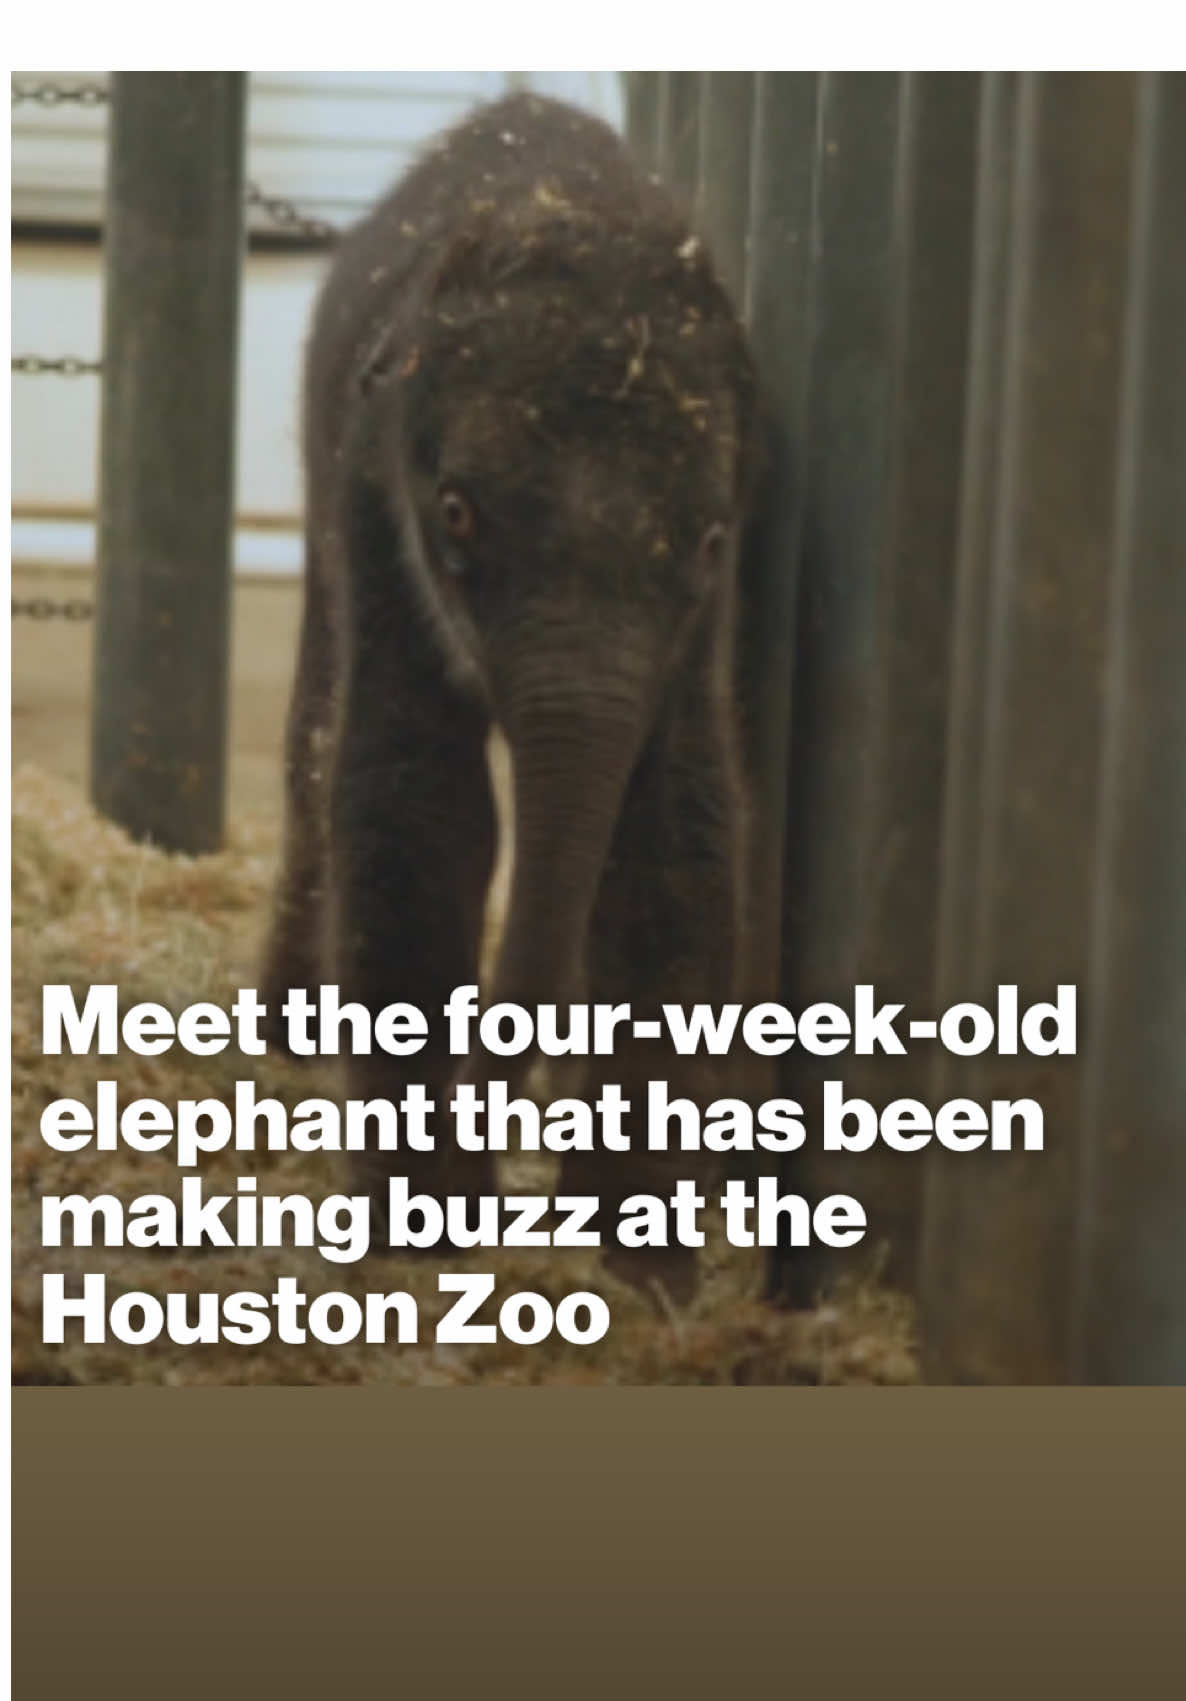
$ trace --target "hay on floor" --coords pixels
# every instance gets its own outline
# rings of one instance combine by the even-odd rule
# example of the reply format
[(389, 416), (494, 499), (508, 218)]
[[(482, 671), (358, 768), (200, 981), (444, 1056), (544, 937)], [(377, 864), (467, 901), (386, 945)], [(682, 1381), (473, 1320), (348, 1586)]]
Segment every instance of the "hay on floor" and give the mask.
[[(617, 1383), (621, 1384), (906, 1383), (917, 1380), (911, 1307), (900, 1297), (871, 1286), (854, 1287), (815, 1311), (789, 1313), (759, 1302), (759, 1259), (721, 1245), (705, 1258), (701, 1292), (687, 1311), (660, 1314), (632, 1289), (615, 1282), (588, 1253), (498, 1251), (449, 1257), (448, 1268), (495, 1270), (500, 1294), (528, 1289), (556, 1299), (577, 1288), (598, 1290), (609, 1302), (614, 1322), (604, 1341), (583, 1349), (554, 1339), (538, 1346), (287, 1345), (272, 1340), (258, 1347), (82, 1344), (75, 1329), (64, 1347), (40, 1342), (41, 1273), (105, 1273), (109, 1301), (119, 1293), (270, 1291), (278, 1275), (295, 1275), (306, 1294), (410, 1291), (421, 1301), (422, 1340), (444, 1306), (436, 1291), (437, 1260), (387, 1256), (338, 1265), (300, 1249), (218, 1251), (42, 1248), (39, 1199), (46, 1194), (178, 1195), (180, 1174), (169, 1152), (58, 1155), (41, 1141), (38, 1120), (47, 1103), (64, 1096), (91, 1102), (98, 1079), (119, 1079), (121, 1099), (229, 1097), (234, 1079), (253, 1074), (258, 1092), (294, 1103), (317, 1092), (333, 1095), (333, 1079), (271, 1057), (245, 1060), (232, 1050), (206, 1060), (173, 1050), (156, 1057), (46, 1058), (40, 1054), (41, 989), (45, 983), (117, 983), (123, 1004), (152, 999), (175, 1010), (201, 999), (229, 1005), (237, 987), (256, 984), (256, 959), (274, 865), (275, 843), (266, 829), (241, 824), (225, 853), (195, 860), (137, 845), (95, 815), (72, 785), (26, 766), (13, 781), (13, 1152), (14, 1374), (17, 1382), (212, 1384), (389, 1382), (407, 1384)], [(208, 1185), (233, 1193), (239, 1173), (258, 1175), (261, 1190), (304, 1193), (315, 1200), (343, 1189), (336, 1160), (323, 1156), (257, 1153), (211, 1155), (200, 1171)]]

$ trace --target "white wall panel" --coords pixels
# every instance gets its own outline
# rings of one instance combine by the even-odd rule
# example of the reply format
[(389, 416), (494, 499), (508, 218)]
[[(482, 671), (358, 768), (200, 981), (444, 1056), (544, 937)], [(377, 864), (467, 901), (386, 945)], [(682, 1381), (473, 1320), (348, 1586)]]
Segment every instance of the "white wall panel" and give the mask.
[[(620, 126), (623, 114), (617, 73), (361, 73), (265, 73), (252, 75), (249, 120), (249, 174), (265, 192), (293, 199), (302, 210), (339, 225), (357, 217), (386, 189), (425, 140), (480, 99), (498, 95), (514, 80), (583, 104)], [(290, 571), (299, 556), (293, 541), (302, 512), (297, 435), (301, 353), (314, 294), (326, 263), (324, 255), (266, 250), (249, 255), (244, 278), (237, 458), (237, 504), (240, 520), (239, 565), (256, 570)], [(99, 380), (14, 374), (12, 395), (13, 554), (16, 561), (76, 561), (92, 548), (98, 450)], [(107, 108), (25, 103), (13, 106), (13, 217), (27, 228), (39, 223), (101, 225)], [(14, 354), (100, 356), (102, 314), (102, 254), (96, 243), (22, 240), (13, 246), (12, 333)], [(20, 81), (96, 82), (96, 74), (20, 73)]]

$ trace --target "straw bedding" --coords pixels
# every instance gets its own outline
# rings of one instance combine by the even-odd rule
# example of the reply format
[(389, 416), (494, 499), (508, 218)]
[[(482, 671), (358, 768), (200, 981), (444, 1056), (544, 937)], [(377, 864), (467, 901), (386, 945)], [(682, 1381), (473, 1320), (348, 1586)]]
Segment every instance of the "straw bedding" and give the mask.
[[(169, 1151), (57, 1154), (39, 1138), (39, 1114), (56, 1097), (76, 1097), (92, 1104), (97, 1080), (116, 1078), (122, 1099), (230, 1097), (234, 1079), (252, 1074), (258, 1091), (288, 1102), (335, 1090), (331, 1075), (270, 1057), (245, 1060), (234, 1051), (199, 1059), (175, 1048), (157, 1057), (43, 1057), (40, 1052), (41, 986), (69, 982), (80, 997), (88, 984), (116, 982), (123, 1004), (152, 999), (175, 1010), (201, 999), (229, 1005), (237, 987), (255, 985), (255, 961), (274, 863), (274, 831), (262, 823), (240, 823), (226, 852), (192, 860), (136, 845), (93, 813), (72, 784), (26, 766), (13, 782), (13, 1146), (14, 1376), (24, 1383), (291, 1384), (595, 1384), (909, 1383), (917, 1379), (912, 1312), (902, 1297), (869, 1285), (851, 1288), (813, 1311), (789, 1313), (760, 1303), (758, 1259), (721, 1244), (706, 1250), (700, 1294), (685, 1311), (659, 1307), (605, 1273), (588, 1251), (482, 1252), (449, 1256), (447, 1268), (494, 1271), (500, 1294), (527, 1289), (557, 1300), (574, 1289), (594, 1289), (607, 1298), (614, 1322), (602, 1342), (581, 1348), (554, 1337), (536, 1346), (445, 1347), (432, 1344), (432, 1323), (448, 1302), (436, 1294), (437, 1258), (386, 1256), (337, 1265), (305, 1249), (168, 1250), (41, 1247), (40, 1198), (47, 1194), (178, 1195), (180, 1174)], [(211, 1344), (86, 1345), (73, 1324), (62, 1347), (40, 1342), (41, 1273), (105, 1273), (108, 1302), (119, 1293), (270, 1291), (278, 1275), (295, 1276), (306, 1294), (411, 1291), (420, 1302), (421, 1345)], [(199, 1168), (207, 1187), (233, 1193), (239, 1173), (255, 1174), (261, 1190), (304, 1193), (314, 1200), (344, 1189), (336, 1159), (323, 1154), (212, 1154)], [(519, 1161), (518, 1183), (545, 1192), (548, 1180)]]

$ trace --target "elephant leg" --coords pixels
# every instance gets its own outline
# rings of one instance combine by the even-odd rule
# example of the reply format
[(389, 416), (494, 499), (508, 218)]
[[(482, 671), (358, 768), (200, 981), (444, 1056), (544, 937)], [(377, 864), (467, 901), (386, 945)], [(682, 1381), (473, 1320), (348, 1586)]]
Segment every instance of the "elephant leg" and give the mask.
[(287, 721), (285, 744), (285, 817), (282, 862), (270, 932), (263, 963), (261, 985), (267, 1012), (264, 1027), (268, 1042), (287, 1050), (281, 1007), (290, 988), (302, 988), (312, 996), (323, 976), (328, 879), (327, 814), (328, 777), (337, 668), (328, 598), (316, 546), (310, 534), (303, 610), (295, 680)]
[(476, 1194), (494, 1192), (494, 1167), (487, 1157), (460, 1153), (453, 1142), (447, 1092), (461, 1061), (448, 1055), (443, 1008), (453, 987), (477, 982), (483, 918), (495, 851), (495, 818), (485, 752), (486, 715), (437, 677), (409, 633), (400, 647), (384, 641), (354, 658), (334, 757), (329, 826), (331, 900), (330, 959), (341, 1001), (357, 1001), (374, 1013), (393, 1001), (415, 1004), (427, 1017), (429, 1037), (424, 1049), (403, 1059), (378, 1051), (345, 1059), (346, 1084), (350, 1098), (387, 1098), (398, 1105), (410, 1083), (423, 1084), (436, 1108), (428, 1123), (438, 1142), (435, 1152), (373, 1150), (354, 1154), (355, 1184), (372, 1196), (379, 1221), (384, 1222), (388, 1177), (403, 1175), (415, 1191)]
[[(591, 936), (591, 998), (597, 1002), (630, 1002), (635, 1020), (659, 1017), (662, 1004), (722, 1003), (737, 995), (741, 933), (742, 799), (729, 726), (723, 716), (704, 725), (705, 699), (694, 699), (689, 714), (661, 728), (632, 778), (597, 902)], [(616, 1243), (620, 1204), (631, 1194), (646, 1193), (669, 1199), (676, 1179), (692, 1178), (711, 1207), (713, 1171), (695, 1154), (647, 1151), (646, 1116), (649, 1081), (666, 1080), (670, 1097), (688, 1097), (701, 1107), (731, 1092), (729, 1059), (678, 1056), (665, 1040), (628, 1038), (606, 1059), (590, 1058), (589, 1098), (608, 1080), (619, 1084), (632, 1109), (627, 1119), (633, 1146), (628, 1153), (569, 1154), (562, 1164), (562, 1192), (599, 1195), (601, 1201), (600, 1226), (607, 1265), (639, 1287), (662, 1286), (675, 1301), (690, 1298), (696, 1283), (696, 1252), (682, 1247), (630, 1250)]]

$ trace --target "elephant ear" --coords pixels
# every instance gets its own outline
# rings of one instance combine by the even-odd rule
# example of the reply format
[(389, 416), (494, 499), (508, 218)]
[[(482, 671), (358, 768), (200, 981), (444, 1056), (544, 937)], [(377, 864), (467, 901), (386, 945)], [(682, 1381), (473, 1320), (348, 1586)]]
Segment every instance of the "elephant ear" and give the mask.
[(370, 338), (361, 346), (351, 374), (353, 386), (364, 396), (381, 387), (394, 382), (400, 363), (400, 346), (396, 327), (385, 319), (376, 325)]

